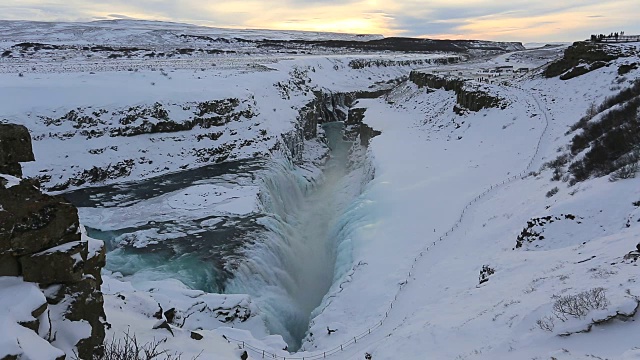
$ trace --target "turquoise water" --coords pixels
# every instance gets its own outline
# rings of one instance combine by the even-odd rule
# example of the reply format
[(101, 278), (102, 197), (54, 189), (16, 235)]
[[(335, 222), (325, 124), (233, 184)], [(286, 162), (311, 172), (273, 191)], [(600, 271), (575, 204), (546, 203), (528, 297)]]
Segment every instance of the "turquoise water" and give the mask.
[(266, 319), (267, 326), (272, 333), (281, 334), (293, 352), (297, 350), (308, 329), (311, 314), (320, 304), (333, 283), (337, 244), (333, 229), (345, 200), (342, 195), (344, 176), (348, 170), (348, 156), (352, 143), (343, 139), (343, 123), (330, 123), (324, 125), (327, 142), (330, 149), (329, 158), (323, 169), (323, 175), (317, 184), (305, 177), (302, 172), (286, 159), (280, 159), (270, 165), (268, 174), (262, 186), (261, 201), (266, 216), (261, 221), (267, 229), (263, 239), (247, 249), (244, 260), (227, 283), (227, 292), (250, 294), (260, 308)]
[[(338, 243), (345, 247), (339, 236), (345, 220), (339, 218), (352, 200), (344, 191), (352, 142), (344, 140), (344, 125), (340, 123), (323, 124), (330, 155), (319, 179), (311, 179), (308, 173), (283, 157), (276, 157), (268, 162), (247, 162), (225, 163), (163, 176), (138, 182), (78, 190), (65, 195), (74, 205), (98, 209), (128, 206), (197, 184), (219, 181), (223, 176), (226, 181), (235, 176), (260, 186), (259, 204), (261, 211), (245, 216), (229, 216), (160, 221), (153, 219), (139, 219), (143, 225), (106, 231), (95, 228), (86, 228), (91, 237), (104, 240), (108, 247), (107, 270), (119, 272), (132, 282), (172, 278), (180, 280), (189, 287), (205, 291), (249, 294), (259, 307), (270, 332), (282, 335), (292, 351), (297, 350), (308, 329), (311, 316), (333, 284), (338, 255), (343, 262), (349, 262), (347, 248), (337, 252)], [(137, 248), (127, 245), (127, 238), (138, 236), (149, 236), (150, 232), (159, 236), (172, 235), (144, 248)]]

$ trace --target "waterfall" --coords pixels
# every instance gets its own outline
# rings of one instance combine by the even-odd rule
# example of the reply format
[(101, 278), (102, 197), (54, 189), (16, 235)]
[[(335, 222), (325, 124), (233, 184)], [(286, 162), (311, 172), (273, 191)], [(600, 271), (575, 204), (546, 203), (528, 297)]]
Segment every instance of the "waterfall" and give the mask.
[(336, 228), (341, 213), (346, 210), (353, 198), (347, 189), (353, 189), (344, 182), (354, 182), (354, 177), (348, 177), (349, 150), (353, 143), (342, 140), (344, 125), (340, 123), (330, 123), (324, 125), (330, 156), (324, 167), (320, 179), (314, 179), (305, 169), (295, 165), (286, 156), (279, 156), (272, 160), (266, 175), (262, 180), (260, 196), (261, 211), (266, 215), (259, 221), (267, 229), (264, 236), (246, 249), (245, 259), (234, 272), (234, 277), (227, 282), (226, 289), (227, 293), (243, 293), (250, 294), (261, 310), (269, 330), (273, 333), (282, 335), (291, 350), (296, 350), (307, 331), (311, 314), (321, 303), (324, 296), (333, 284), (338, 244), (342, 241), (334, 235), (340, 233)]

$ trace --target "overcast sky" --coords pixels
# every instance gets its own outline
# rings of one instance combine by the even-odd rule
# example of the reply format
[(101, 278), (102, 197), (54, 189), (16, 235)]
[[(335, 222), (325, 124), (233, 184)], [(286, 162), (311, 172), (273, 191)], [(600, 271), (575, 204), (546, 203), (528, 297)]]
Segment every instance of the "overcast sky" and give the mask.
[(278, 1), (235, 0), (0, 0), (0, 19), (56, 21), (82, 21), (131, 17), (140, 19), (182, 22), (221, 27), (325, 31), (382, 34), (386, 36), (413, 36), (437, 38), (467, 38), (531, 42), (540, 41), (569, 41), (585, 39), (592, 33), (607, 33), (624, 30), (626, 34), (640, 34), (640, 0), (504, 0), (500, 1), (466, 0), (285, 0)]

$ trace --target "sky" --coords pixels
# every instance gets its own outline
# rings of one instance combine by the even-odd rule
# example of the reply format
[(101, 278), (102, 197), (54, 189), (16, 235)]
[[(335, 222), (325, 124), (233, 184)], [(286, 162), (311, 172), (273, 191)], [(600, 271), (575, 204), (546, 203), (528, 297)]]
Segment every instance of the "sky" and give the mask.
[(284, 0), (276, 1), (238, 0), (1, 0), (0, 5), (0, 19), (7, 20), (70, 21), (85, 21), (120, 18), (129, 18), (180, 22), (219, 27), (340, 32), (451, 39), (473, 39), (534, 42), (573, 41), (588, 38), (590, 34), (623, 31), (627, 34), (640, 34), (640, 7), (639, 0), (506, 0), (499, 1), (471, 0)]

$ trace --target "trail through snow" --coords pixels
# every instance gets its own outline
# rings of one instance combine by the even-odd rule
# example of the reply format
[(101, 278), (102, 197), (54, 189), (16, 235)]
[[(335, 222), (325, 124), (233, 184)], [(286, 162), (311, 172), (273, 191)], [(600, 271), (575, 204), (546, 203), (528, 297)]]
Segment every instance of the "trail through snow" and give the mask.
[[(433, 264), (421, 261), (426, 254), (440, 243), (448, 238), (462, 225), (463, 221), (473, 210), (474, 205), (502, 188), (523, 177), (530, 171), (539, 154), (541, 145), (549, 128), (549, 114), (533, 93), (515, 87), (511, 89), (523, 100), (527, 101), (531, 98), (542, 115), (544, 125), (527, 166), (519, 173), (491, 186), (467, 203), (462, 210), (459, 217), (451, 227), (435, 241), (427, 243), (419, 253), (414, 258), (404, 281), (400, 282), (397, 291), (385, 312), (381, 317), (380, 321), (363, 330), (351, 339), (333, 348), (282, 357), (272, 353), (267, 349), (262, 349), (248, 346), (247, 349), (259, 355), (268, 355), (275, 359), (308, 360), (325, 358), (339, 354), (342, 359), (360, 359), (364, 349), (375, 349), (386, 338), (391, 337), (394, 331), (403, 326), (406, 320), (412, 316), (415, 307), (405, 301), (408, 297), (401, 296), (415, 282), (420, 280), (420, 274), (425, 274)], [(325, 200), (334, 197), (330, 194), (335, 191), (334, 185), (344, 175), (343, 162), (333, 160), (328, 163), (327, 180), (309, 200), (308, 204), (314, 205), (314, 210), (301, 212), (306, 215), (301, 222), (308, 231), (303, 239), (313, 239), (326, 233), (330, 213), (336, 206)], [(304, 271), (303, 279), (310, 279), (309, 275), (322, 270), (316, 266), (310, 266)], [(317, 248), (311, 246), (307, 255), (312, 259), (318, 257)], [(309, 294), (300, 294), (302, 299), (309, 299)], [(399, 96), (412, 96), (407, 91)], [(330, 149), (340, 149), (334, 145), (330, 144)], [(239, 345), (245, 347), (244, 341), (238, 341)], [(344, 147), (346, 152), (344, 156), (348, 153), (348, 147)], [(316, 207), (318, 203), (326, 206)], [(315, 290), (308, 288), (310, 294)], [(409, 299), (415, 300), (417, 294)], [(520, 97), (524, 92), (525, 98)]]

